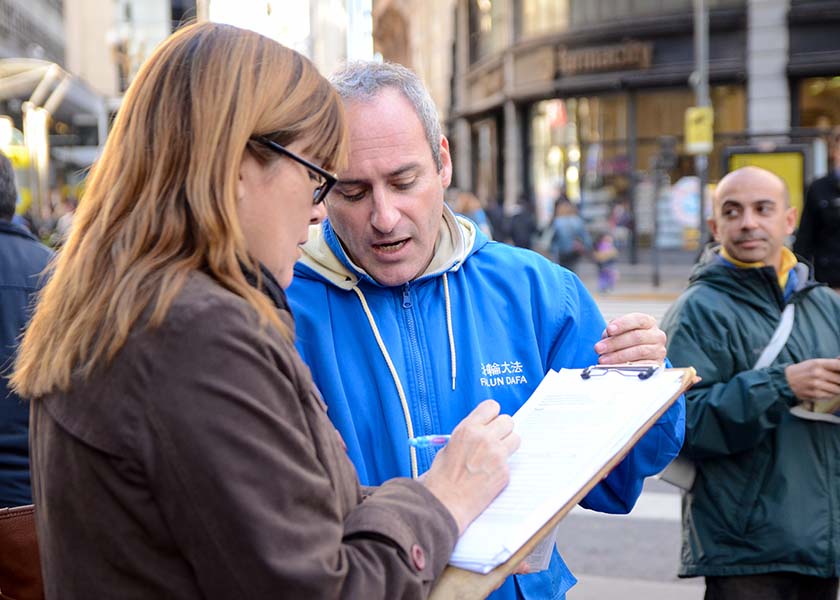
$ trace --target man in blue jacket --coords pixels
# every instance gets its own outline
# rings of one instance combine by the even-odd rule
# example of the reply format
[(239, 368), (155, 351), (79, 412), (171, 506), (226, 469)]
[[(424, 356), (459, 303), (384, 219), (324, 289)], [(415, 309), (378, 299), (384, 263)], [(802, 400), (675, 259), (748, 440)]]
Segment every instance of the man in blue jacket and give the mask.
[(51, 255), (51, 251), (41, 244), (25, 229), (11, 223), (15, 210), (17, 194), (12, 166), (8, 158), (0, 152), (0, 508), (31, 504), (31, 498), (28, 451), (28, 428), (29, 406), (8, 389), (8, 375), (20, 335), (31, 314), (31, 301), (41, 282), (40, 276), (46, 267)]
[[(345, 101), (350, 129), (350, 162), (327, 201), (328, 220), (311, 230), (288, 295), (296, 320), (297, 344), (327, 402), (330, 416), (342, 436), (363, 483), (377, 484), (393, 476), (417, 476), (430, 467), (435, 449), (409, 449), (407, 437), (448, 432), (482, 399), (493, 398), (510, 414), (524, 403), (549, 369), (578, 368), (593, 364), (664, 358), (664, 335), (649, 315), (631, 314), (615, 320), (606, 327), (596, 305), (575, 275), (533, 252), (489, 241), (472, 222), (449, 211), (442, 200), (452, 172), (447, 139), (441, 134), (435, 106), (415, 75), (396, 64), (356, 63), (332, 78)], [(644, 477), (660, 472), (678, 452), (684, 435), (684, 407), (682, 400), (668, 411), (616, 469), (582, 501), (584, 507), (621, 514), (630, 510), (640, 493)], [(547, 571), (508, 578), (494, 598), (562, 598), (575, 580), (556, 552)]]

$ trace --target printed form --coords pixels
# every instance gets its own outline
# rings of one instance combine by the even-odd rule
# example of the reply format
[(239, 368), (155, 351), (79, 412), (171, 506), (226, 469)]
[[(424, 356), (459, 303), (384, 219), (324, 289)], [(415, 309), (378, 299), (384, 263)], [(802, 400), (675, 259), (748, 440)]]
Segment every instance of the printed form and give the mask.
[(456, 545), (450, 565), (485, 574), (507, 560), (582, 489), (633, 437), (646, 422), (680, 390), (682, 372), (659, 369), (649, 379), (641, 380), (635, 375), (611, 371), (595, 372), (590, 379), (582, 380), (580, 368), (549, 372), (529, 399), (514, 416), (515, 428), (522, 441), (520, 448), (510, 459), (511, 475), (509, 485), (467, 529)]

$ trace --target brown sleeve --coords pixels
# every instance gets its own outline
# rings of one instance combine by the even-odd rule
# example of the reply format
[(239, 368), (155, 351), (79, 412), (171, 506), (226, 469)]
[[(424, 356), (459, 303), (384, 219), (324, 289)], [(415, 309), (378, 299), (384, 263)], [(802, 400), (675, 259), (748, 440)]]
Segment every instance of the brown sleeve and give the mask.
[(178, 548), (192, 564), (202, 592), (208, 598), (425, 598), (432, 580), (442, 571), (454, 545), (458, 531), (450, 514), (421, 484), (408, 480), (391, 481), (362, 502), (353, 470), (336, 440), (327, 444), (314, 436), (325, 435), (312, 412), (320, 409), (300, 391), (309, 380), (289, 343), (260, 331), (242, 313), (225, 306), (218, 310), (205, 310), (166, 336), (155, 349), (155, 362), (165, 365), (154, 376), (154, 391), (148, 394), (146, 415), (155, 441), (146, 450), (154, 497), (170, 527)]

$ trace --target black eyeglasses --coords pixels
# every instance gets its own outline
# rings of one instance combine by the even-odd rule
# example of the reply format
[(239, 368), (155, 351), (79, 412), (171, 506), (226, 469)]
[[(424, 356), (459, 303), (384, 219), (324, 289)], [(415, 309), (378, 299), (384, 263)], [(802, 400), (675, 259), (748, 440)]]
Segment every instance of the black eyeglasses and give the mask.
[(251, 139), (297, 162), (307, 168), (314, 177), (318, 184), (313, 193), (313, 203), (316, 205), (324, 201), (330, 191), (337, 182), (337, 177), (333, 174), (295, 154), (283, 146), (269, 139), (262, 136), (254, 136)]

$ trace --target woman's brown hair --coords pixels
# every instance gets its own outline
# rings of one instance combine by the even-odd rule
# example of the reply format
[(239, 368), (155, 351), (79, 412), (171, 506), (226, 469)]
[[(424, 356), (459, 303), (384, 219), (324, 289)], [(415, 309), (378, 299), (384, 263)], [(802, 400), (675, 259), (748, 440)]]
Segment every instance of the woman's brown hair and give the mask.
[(85, 196), (79, 206), (71, 235), (57, 258), (20, 347), (11, 383), (21, 396), (35, 398), (54, 391), (67, 391), (74, 376), (87, 377), (95, 367), (113, 359), (147, 307), (150, 311), (149, 326), (159, 325), (191, 272), (201, 270), (252, 305), (263, 322), (284, 330), (270, 299), (247, 283), (241, 265), (258, 272), (257, 266), (248, 255), (236, 211), (236, 188), (241, 160), (246, 149), (263, 162), (277, 159), (249, 139), (260, 134), (285, 145), (299, 139), (307, 141), (306, 152), (332, 171), (342, 167), (346, 151), (346, 132), (342, 105), (334, 90), (305, 57), (259, 34), (225, 25), (205, 23), (184, 27), (161, 44), (141, 68), (127, 92), (102, 153), (89, 175)]

